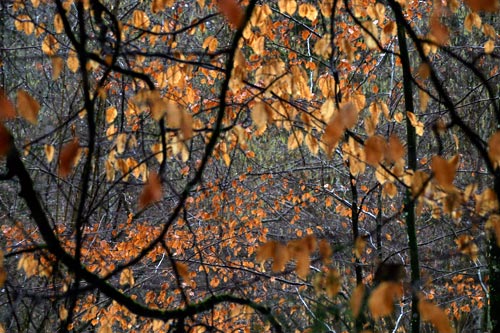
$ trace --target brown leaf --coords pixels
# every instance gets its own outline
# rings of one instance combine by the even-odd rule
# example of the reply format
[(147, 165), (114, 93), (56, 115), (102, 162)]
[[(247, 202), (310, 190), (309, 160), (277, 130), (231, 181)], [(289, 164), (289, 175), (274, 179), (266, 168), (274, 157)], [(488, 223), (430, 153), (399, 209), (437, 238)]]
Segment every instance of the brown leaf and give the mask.
[(219, 0), (218, 3), (219, 10), (224, 16), (230, 24), (237, 28), (240, 28), (244, 22), (244, 13), (242, 9), (238, 3), (234, 0)]
[(6, 120), (13, 119), (16, 117), (16, 113), (14, 107), (14, 106), (7, 96), (2, 88), (0, 88), (0, 121), (2, 120)]
[(442, 309), (432, 303), (426, 301), (421, 298), (418, 303), (418, 310), (420, 314), (423, 321), (427, 321), (431, 323), (436, 329), (440, 333), (451, 333), (454, 331), (446, 314)]
[(351, 297), (350, 302), (351, 310), (355, 319), (358, 317), (363, 303), (363, 298), (365, 290), (365, 286), (362, 284), (358, 284), (354, 290)]
[(384, 154), (386, 149), (385, 144), (385, 139), (378, 135), (375, 135), (368, 138), (365, 142), (364, 149), (367, 163), (373, 166), (377, 166), (384, 158)]
[(4, 156), (7, 155), (11, 147), (12, 143), (12, 137), (10, 133), (4, 125), (0, 121), (0, 156)]
[(368, 300), (368, 307), (374, 318), (377, 319), (377, 318), (390, 315), (393, 311), (394, 305), (394, 299), (402, 297), (403, 293), (402, 287), (400, 283), (392, 282), (382, 282), (373, 290)]
[(59, 157), (59, 175), (64, 178), (68, 176), (71, 172), (73, 167), (76, 162), (79, 152), (79, 143), (78, 138), (74, 138), (71, 142), (62, 147)]
[(18, 90), (17, 95), (17, 108), (20, 115), (32, 124), (36, 125), (38, 120), (38, 113), (40, 109), (40, 104), (24, 90)]
[(495, 12), (499, 10), (499, 4), (498, 0), (464, 0), (465, 4), (470, 7), (473, 11), (478, 11)]
[(458, 157), (456, 154), (451, 160), (447, 160), (439, 156), (434, 156), (432, 159), (431, 168), (434, 174), (435, 179), (441, 187), (446, 190), (453, 188), (453, 182), (457, 168), (458, 162)]
[(147, 181), (139, 198), (139, 209), (142, 209), (155, 202), (159, 201), (162, 197), (162, 189), (161, 182), (159, 177), (156, 173), (152, 172), (149, 176)]

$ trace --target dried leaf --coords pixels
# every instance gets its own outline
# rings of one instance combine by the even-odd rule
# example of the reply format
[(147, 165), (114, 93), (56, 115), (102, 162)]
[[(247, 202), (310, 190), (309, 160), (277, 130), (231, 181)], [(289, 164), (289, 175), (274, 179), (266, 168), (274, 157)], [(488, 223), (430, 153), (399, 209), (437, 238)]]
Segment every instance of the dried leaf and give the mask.
[(376, 319), (380, 317), (391, 315), (393, 311), (394, 305), (394, 299), (402, 297), (403, 293), (402, 287), (400, 283), (392, 282), (386, 282), (384, 281), (377, 286), (372, 292), (368, 300), (368, 307), (374, 318)]
[(278, 6), (281, 12), (283, 12), (290, 15), (293, 15), (297, 9), (297, 2), (294, 0), (279, 0), (278, 2)]
[(351, 310), (355, 319), (358, 317), (362, 307), (364, 294), (365, 292), (365, 286), (362, 284), (358, 284), (354, 290), (351, 296), (350, 303)]
[(116, 118), (118, 113), (116, 107), (112, 106), (113, 107), (109, 107), (106, 111), (106, 123), (112, 123)]
[(370, 137), (365, 141), (364, 148), (365, 155), (367, 163), (373, 166), (377, 166), (381, 162), (383, 161), (385, 153), (386, 147), (385, 143), (385, 139), (378, 135), (375, 135)]
[(64, 61), (62, 58), (58, 57), (52, 57), (52, 80), (57, 80), (60, 76), (61, 73), (64, 66)]
[(46, 55), (50, 56), (54, 56), (58, 50), (59, 48), (59, 44), (55, 37), (54, 36), (49, 34), (45, 38), (42, 43), (42, 50)]
[(40, 108), (40, 104), (24, 90), (18, 90), (17, 95), (17, 109), (20, 115), (32, 124), (36, 125), (38, 120), (38, 115)]
[(80, 151), (79, 148), (80, 148), (78, 138), (74, 138), (71, 142), (62, 147), (59, 157), (59, 175), (64, 178), (68, 176), (71, 172), (73, 167), (77, 160), (78, 155)]
[(237, 2), (236, 0), (218, 0), (218, 4), (219, 10), (222, 14), (228, 21), (232, 25), (237, 28), (241, 28), (241, 27), (244, 22), (244, 14), (243, 10)]
[(55, 151), (55, 149), (53, 145), (46, 144), (44, 147), (44, 149), (47, 161), (49, 162), (50, 164), (53, 159)]
[(16, 114), (13, 103), (11, 102), (5, 92), (1, 87), (0, 90), (0, 121), (6, 121), (4, 120), (14, 119), (16, 116)]
[(184, 263), (176, 261), (175, 264), (177, 271), (180, 277), (182, 277), (186, 282), (189, 281), (190, 276), (189, 275), (189, 271), (188, 266)]
[(448, 190), (453, 187), (453, 182), (457, 168), (458, 164), (458, 155), (456, 155), (449, 160), (447, 160), (439, 156), (435, 156), (432, 158), (431, 167), (435, 178), (438, 183), (443, 189)]
[(160, 201), (162, 197), (162, 188), (160, 178), (156, 173), (152, 172), (149, 176), (146, 184), (144, 185), (143, 190), (139, 198), (139, 209), (142, 209), (153, 203)]
[(3, 124), (4, 123), (0, 122), (0, 156), (6, 156), (10, 150), (13, 140), (11, 134)]
[(473, 11), (477, 11), (494, 12), (498, 11), (499, 7), (499, 3), (498, 0), (464, 0), (465, 4), (470, 7)]
[(418, 303), (418, 310), (420, 314), (423, 321), (427, 321), (431, 323), (436, 329), (440, 333), (453, 333), (454, 331), (446, 314), (442, 309), (435, 305), (422, 299), (420, 299)]

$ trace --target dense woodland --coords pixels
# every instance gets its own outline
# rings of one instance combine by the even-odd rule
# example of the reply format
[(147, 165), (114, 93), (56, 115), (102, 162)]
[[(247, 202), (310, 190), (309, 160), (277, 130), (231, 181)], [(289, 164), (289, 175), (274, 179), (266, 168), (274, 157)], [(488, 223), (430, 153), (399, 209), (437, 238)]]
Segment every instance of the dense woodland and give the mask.
[(280, 0), (276, 1), (238, 0), (3, 0), (0, 9), (0, 332), (365, 332), (500, 332), (500, 14), (498, 0)]

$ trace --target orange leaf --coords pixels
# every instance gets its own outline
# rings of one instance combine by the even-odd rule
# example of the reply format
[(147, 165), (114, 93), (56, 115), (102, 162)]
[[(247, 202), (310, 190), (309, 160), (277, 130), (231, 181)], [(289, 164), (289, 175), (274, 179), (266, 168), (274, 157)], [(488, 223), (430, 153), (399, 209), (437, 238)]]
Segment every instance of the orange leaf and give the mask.
[(117, 111), (116, 107), (112, 106), (113, 107), (109, 107), (106, 111), (106, 123), (111, 123), (116, 119), (117, 115)]
[(59, 157), (59, 175), (64, 178), (68, 176), (71, 172), (73, 167), (76, 162), (78, 156), (79, 150), (79, 143), (78, 138), (74, 138), (71, 142), (65, 145), (61, 150)]
[(464, 0), (465, 3), (474, 11), (479, 11), (494, 12), (498, 11), (499, 7), (499, 5), (498, 0)]
[(37, 121), (38, 114), (40, 107), (39, 103), (24, 90), (18, 90), (17, 95), (17, 108), (20, 115), (32, 124), (36, 125), (38, 120)]
[(155, 173), (151, 173), (148, 178), (148, 180), (144, 187), (142, 192), (139, 198), (139, 209), (142, 209), (155, 202), (161, 200), (162, 196), (162, 189), (161, 182), (159, 176)]
[(360, 312), (363, 302), (363, 298), (365, 290), (365, 288), (363, 284), (358, 284), (352, 294), (350, 301), (351, 310), (353, 314), (354, 318), (357, 318)]
[(373, 166), (377, 166), (384, 158), (384, 153), (386, 149), (385, 146), (385, 141), (380, 135), (375, 135), (368, 138), (365, 142), (364, 149), (367, 163)]
[(326, 239), (322, 239), (319, 243), (319, 251), (321, 259), (325, 265), (331, 262), (331, 256), (333, 255), (333, 251), (330, 245)]
[(175, 265), (178, 273), (180, 277), (181, 277), (186, 281), (188, 281), (189, 277), (189, 273), (188, 266), (185, 264), (181, 262), (175, 262)]
[(4, 120), (13, 119), (16, 117), (16, 113), (14, 107), (12, 103), (7, 96), (2, 88), (0, 88), (0, 120)]
[(452, 333), (453, 329), (447, 316), (445, 312), (440, 308), (432, 303), (426, 301), (422, 299), (418, 303), (418, 310), (420, 314), (423, 321), (427, 321), (431, 323), (435, 327), (439, 333)]
[(394, 299), (402, 297), (403, 293), (402, 287), (400, 283), (385, 281), (377, 286), (372, 292), (368, 300), (368, 306), (373, 317), (376, 319), (380, 317), (387, 316), (391, 314), (393, 310), (394, 306)]
[(435, 178), (439, 185), (445, 189), (449, 189), (454, 185), (452, 185), (455, 175), (457, 169), (458, 161), (458, 157), (456, 154), (452, 159), (446, 160), (439, 156), (434, 156), (432, 159), (431, 168), (434, 174)]
[(52, 57), (52, 78), (53, 80), (57, 80), (60, 76), (61, 73), (64, 66), (64, 61), (62, 58), (58, 57)]
[(42, 50), (46, 55), (51, 56), (55, 55), (59, 48), (59, 44), (55, 37), (54, 36), (49, 34), (45, 38), (42, 43)]
[(50, 163), (53, 159), (55, 151), (55, 149), (53, 145), (49, 145), (47, 143), (44, 147), (44, 149), (46, 156), (48, 162)]
[(237, 28), (241, 28), (241, 27), (244, 22), (244, 14), (242, 9), (238, 3), (234, 0), (219, 0), (218, 3), (219, 11), (225, 16), (229, 23)]

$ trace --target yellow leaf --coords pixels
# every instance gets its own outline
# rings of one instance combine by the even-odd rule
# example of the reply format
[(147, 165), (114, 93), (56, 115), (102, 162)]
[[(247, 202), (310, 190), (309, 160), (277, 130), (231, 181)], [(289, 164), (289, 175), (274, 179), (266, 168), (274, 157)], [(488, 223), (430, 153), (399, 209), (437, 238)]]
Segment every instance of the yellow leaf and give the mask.
[(33, 33), (35, 29), (35, 26), (31, 19), (28, 15), (23, 14), (18, 16), (17, 16), (15, 21), (14, 24), (16, 28), (18, 31), (22, 31), (27, 35), (29, 35)]
[(383, 190), (382, 195), (385, 197), (394, 198), (397, 194), (397, 188), (395, 184), (391, 182), (386, 182), (383, 187)]
[(60, 306), (59, 311), (59, 316), (60, 320), (64, 321), (65, 320), (67, 319), (68, 315), (68, 311), (64, 306)]
[(50, 163), (53, 159), (55, 151), (55, 149), (53, 145), (46, 144), (44, 147), (44, 149), (48, 163)]
[(313, 133), (308, 133), (305, 137), (305, 143), (308, 148), (313, 155), (317, 155), (319, 150), (319, 144), (317, 140), (312, 134)]
[(302, 132), (300, 131), (293, 131), (289, 136), (288, 138), (287, 145), (288, 150), (293, 150), (297, 148), (302, 144), (304, 136)]
[(64, 178), (68, 176), (71, 172), (74, 165), (76, 163), (79, 152), (79, 142), (77, 138), (74, 138), (71, 142), (65, 145), (61, 150), (59, 157), (59, 175)]
[(400, 283), (393, 282), (389, 281), (384, 281), (379, 284), (372, 292), (368, 300), (368, 307), (374, 318), (377, 319), (377, 318), (387, 316), (392, 314), (394, 306), (394, 299), (402, 297), (403, 293), (402, 287)]
[(63, 20), (62, 19), (59, 13), (56, 13), (54, 16), (54, 24), (55, 32), (59, 34), (63, 32), (64, 30)]
[(20, 115), (32, 124), (36, 125), (38, 120), (37, 121), (38, 114), (40, 107), (39, 103), (24, 90), (18, 90), (17, 95), (17, 109)]
[(257, 127), (257, 128), (261, 130), (266, 128), (265, 127), (267, 126), (268, 118), (268, 114), (266, 110), (266, 104), (263, 102), (257, 102), (252, 108), (251, 112), (251, 116), (252, 120)]
[(296, 0), (279, 0), (278, 2), (278, 6), (281, 12), (283, 12), (290, 15), (293, 15), (297, 9), (297, 4)]
[(420, 111), (426, 111), (429, 101), (429, 95), (424, 90), (420, 89), (419, 90), (419, 91)]
[(423, 321), (427, 321), (431, 323), (436, 329), (440, 333), (453, 333), (454, 331), (446, 314), (442, 309), (435, 305), (422, 299), (420, 299), (418, 303), (418, 310), (420, 314)]
[(111, 326), (108, 324), (103, 324), (105, 325), (101, 325), (97, 333), (113, 333)]
[(144, 186), (139, 199), (139, 209), (142, 209), (153, 203), (160, 201), (162, 197), (162, 188), (160, 178), (156, 173), (153, 172), (149, 175), (147, 183)]
[(133, 25), (138, 28), (142, 29), (146, 29), (149, 27), (150, 23), (149, 17), (147, 15), (144, 11), (140, 10), (134, 10), (133, 14), (132, 15)]
[(316, 7), (311, 4), (307, 3), (304, 3), (299, 6), (299, 16), (304, 17), (311, 21), (313, 21), (317, 18), (318, 14)]
[(56, 40), (54, 36), (49, 34), (45, 38), (42, 43), (42, 50), (46, 55), (50, 56), (54, 56), (58, 50), (59, 48), (59, 44), (57, 40)]
[(477, 13), (473, 12), (470, 12), (466, 17), (464, 23), (464, 27), (467, 31), (471, 32), (473, 27), (475, 27), (479, 29), (481, 28), (481, 18)]
[(113, 107), (109, 107), (106, 111), (106, 123), (111, 123), (116, 119), (117, 115), (117, 111), (116, 107), (112, 106)]
[(116, 142), (115, 140), (116, 150), (118, 154), (122, 154), (125, 151), (127, 139), (127, 134), (125, 133), (120, 133), (117, 137)]
[(78, 71), (79, 67), (79, 61), (74, 51), (70, 51), (68, 55), (67, 61), (67, 65), (70, 70), (74, 73), (75, 73)]
[(495, 47), (495, 43), (493, 39), (489, 39), (484, 45), (484, 50), (486, 54), (490, 54), (494, 51)]

